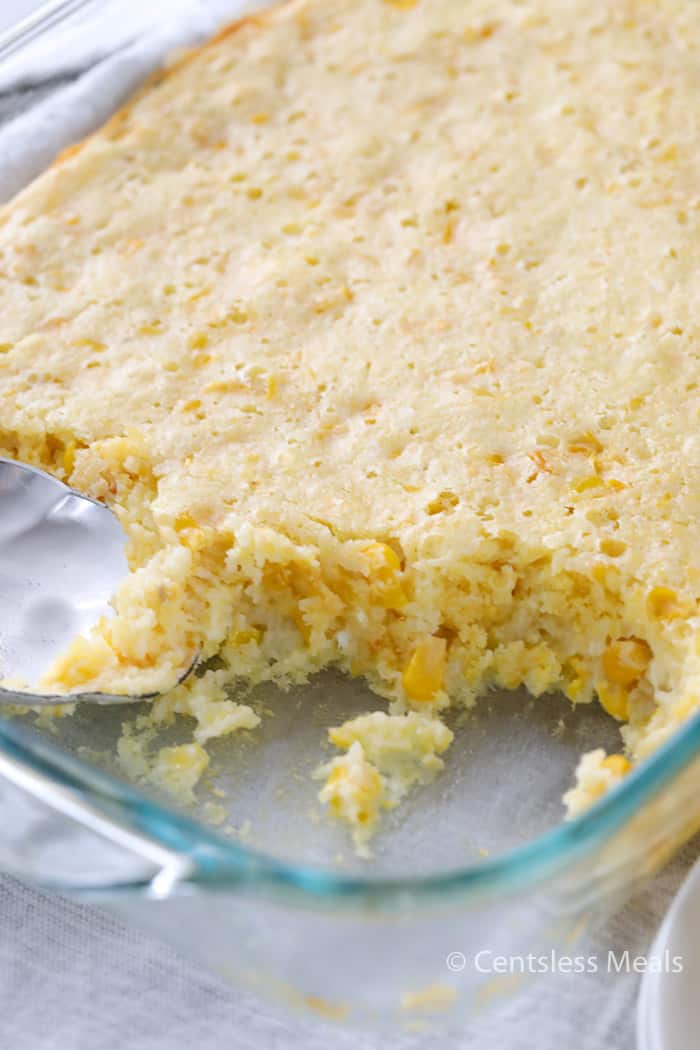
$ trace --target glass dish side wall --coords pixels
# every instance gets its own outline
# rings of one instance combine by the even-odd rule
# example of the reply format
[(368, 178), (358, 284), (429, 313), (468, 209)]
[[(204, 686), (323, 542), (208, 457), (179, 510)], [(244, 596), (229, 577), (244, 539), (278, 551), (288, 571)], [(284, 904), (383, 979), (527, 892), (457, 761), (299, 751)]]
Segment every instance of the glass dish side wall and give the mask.
[(694, 755), (700, 724), (697, 719), (629, 782), (582, 818), (490, 864), (423, 880), (344, 879), (307, 869), (283, 869), (206, 831), (147, 802), (141, 807), (138, 794), (114, 781), (111, 794), (102, 786), (111, 780), (64, 756), (49, 742), (11, 728), (0, 736), (2, 753), (10, 753), (12, 736), (37, 745), (31, 763), (45, 764), (51, 777), (90, 802), (108, 823), (137, 831), (157, 846), (192, 860), (192, 869), (164, 884), (160, 876), (167, 858), (141, 857), (65, 814), (58, 819), (52, 806), (3, 781), (0, 803), (17, 818), (4, 824), (0, 838), (0, 862), (5, 869), (44, 885), (62, 877), (61, 891), (99, 903), (161, 937), (220, 976), (262, 994), (323, 1013), (330, 1018), (376, 1025), (403, 1025), (427, 1013), (439, 1025), (474, 1014), (525, 988), (533, 974), (494, 974), (489, 963), (496, 956), (575, 954), (578, 939), (658, 867), (697, 827), (698, 819), (690, 819), (700, 783), (700, 758)]
[(429, 899), (408, 889), (397, 892), (389, 907), (379, 909), (361, 898), (352, 906), (330, 897), (310, 903), (283, 897), (273, 899), (248, 884), (237, 889), (184, 886), (166, 900), (152, 901), (137, 893), (112, 899), (107, 906), (168, 941), (222, 977), (273, 998), (321, 1012), (332, 1019), (402, 1027), (415, 1018), (430, 1017), (437, 1026), (473, 1015), (523, 990), (537, 975), (495, 975), (490, 965), (496, 956), (576, 954), (576, 945), (658, 869), (700, 825), (696, 804), (700, 782), (700, 758), (696, 758), (684, 771), (664, 785), (656, 796), (608, 837), (602, 832), (598, 843), (585, 849), (580, 857), (552, 856), (553, 872), (531, 880), (526, 869), (514, 874), (512, 886), (440, 892)]

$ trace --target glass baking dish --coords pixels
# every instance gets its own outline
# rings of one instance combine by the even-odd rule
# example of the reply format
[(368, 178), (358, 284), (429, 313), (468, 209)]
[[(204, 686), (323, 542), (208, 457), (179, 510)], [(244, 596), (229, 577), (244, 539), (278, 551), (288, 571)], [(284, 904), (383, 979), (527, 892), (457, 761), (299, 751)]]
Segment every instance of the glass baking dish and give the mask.
[[(517, 957), (574, 951), (578, 939), (660, 866), (700, 823), (700, 714), (588, 812), (563, 824), (560, 795), (570, 785), (577, 756), (591, 746), (618, 746), (617, 730), (597, 704), (573, 708), (561, 698), (492, 693), (472, 711), (454, 714), (455, 738), (443, 773), (384, 820), (370, 862), (356, 857), (343, 830), (330, 823), (317, 802), (313, 770), (324, 756), (325, 728), (380, 704), (365, 687), (330, 673), (287, 695), (268, 687), (245, 699), (266, 713), (260, 730), (215, 743), (210, 778), (194, 807), (181, 811), (151, 789), (131, 786), (117, 775), (114, 754), (122, 722), (138, 720), (139, 706), (122, 710), (79, 707), (73, 717), (26, 716), (0, 720), (0, 869), (45, 888), (100, 904), (153, 931), (224, 978), (332, 1019), (384, 1026), (448, 1025), (497, 1004), (523, 989), (528, 975), (498, 974), (492, 964), (496, 956)], [(164, 732), (163, 743), (187, 740), (187, 725), (175, 724)]]
[(259, 699), (268, 716), (254, 738), (222, 744), (215, 757), (232, 831), (208, 827), (205, 800), (195, 813), (182, 813), (102, 769), (122, 716), (116, 709), (84, 709), (42, 734), (13, 719), (0, 723), (0, 869), (45, 888), (101, 904), (156, 934), (225, 979), (334, 1019), (384, 1026), (447, 1025), (498, 1004), (524, 988), (526, 977), (494, 973), (494, 958), (575, 953), (578, 941), (659, 867), (697, 827), (700, 780), (700, 716), (695, 716), (676, 736), (584, 815), (561, 824), (559, 794), (570, 773), (575, 749), (603, 740), (609, 729), (597, 704), (575, 709), (553, 697), (533, 701), (521, 694), (494, 694), (461, 722), (443, 775), (386, 819), (370, 862), (355, 858), (342, 832), (317, 811), (310, 769), (318, 760), (324, 722), (370, 707), (370, 696), (354, 683), (326, 674), (306, 688), (284, 696), (270, 691)]

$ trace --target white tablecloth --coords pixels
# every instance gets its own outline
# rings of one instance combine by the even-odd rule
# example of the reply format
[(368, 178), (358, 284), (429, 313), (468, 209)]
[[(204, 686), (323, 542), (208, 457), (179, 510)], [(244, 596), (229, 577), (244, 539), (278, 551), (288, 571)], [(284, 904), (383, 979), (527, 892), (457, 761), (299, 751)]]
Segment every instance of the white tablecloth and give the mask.
[[(230, 988), (196, 970), (169, 949), (126, 927), (105, 912), (43, 894), (9, 879), (0, 880), (0, 1046), (20, 1050), (225, 1050), (286, 1050), (303, 1046), (311, 1050), (380, 1050), (387, 1038), (328, 1027), (311, 1019), (295, 1017)], [(107, 116), (114, 106), (170, 49), (213, 30), (222, 17), (234, 17), (242, 4), (233, 0), (161, 0), (161, 4), (123, 0), (128, 8), (120, 34), (109, 41), (121, 50), (0, 129), (0, 198), (7, 197), (47, 163), (68, 138), (79, 138)], [(580, 1050), (633, 1050), (637, 976), (600, 974), (563, 975), (543, 981), (522, 997), (441, 1045), (488, 1050), (513, 1050), (573, 1046)], [(697, 844), (684, 852), (595, 938), (590, 950), (643, 953), (697, 851)], [(70, 51), (65, 38), (55, 51), (39, 44), (29, 58), (0, 70), (0, 112), (6, 117), (23, 108), (24, 94), (15, 89), (81, 67), (105, 51), (105, 40), (96, 32), (82, 35), (77, 48)], [(137, 46), (124, 46), (140, 24), (141, 11), (152, 23), (155, 8), (169, 12), (159, 33), (148, 33)], [(392, 1042), (397, 1050), (431, 1046), (427, 1038), (403, 1036)], [(3, 0), (3, 21), (14, 1), (26, 11), (28, 0)]]
[[(0, 1046), (16, 1050), (216, 1050), (354, 1050), (386, 1050), (388, 1037), (334, 1026), (289, 1013), (211, 978), (163, 945), (127, 927), (103, 911), (40, 893), (11, 879), (0, 879)], [(610, 975), (602, 971), (597, 974), (565, 975), (544, 979), (519, 998), (480, 1019), (478, 1023), (435, 1042), (428, 1036), (397, 1036), (391, 1039), (392, 1050), (483, 1050), (553, 1050), (564, 1046), (581, 1050), (633, 1050), (638, 976)], [(600, 932), (589, 947), (602, 956), (611, 948), (619, 955), (627, 948), (631, 955), (643, 954), (697, 850), (697, 846), (678, 858)], [(695, 1044), (689, 1035), (688, 1050)]]

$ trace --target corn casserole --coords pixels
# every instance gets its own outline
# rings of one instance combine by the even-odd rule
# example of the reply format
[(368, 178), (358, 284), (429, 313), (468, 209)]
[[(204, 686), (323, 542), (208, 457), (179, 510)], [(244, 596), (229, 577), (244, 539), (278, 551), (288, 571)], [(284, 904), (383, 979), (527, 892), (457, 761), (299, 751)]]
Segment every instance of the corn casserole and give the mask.
[[(441, 719), (449, 706), (469, 705), (492, 686), (563, 692), (576, 704), (597, 700), (622, 725), (621, 753), (586, 755), (567, 802), (574, 812), (621, 778), (699, 706), (700, 333), (700, 4), (674, 0), (296, 0), (241, 22), (159, 74), (104, 129), (73, 149), (0, 211), (0, 453), (43, 468), (114, 509), (128, 535), (131, 573), (114, 599), (115, 613), (58, 659), (44, 684), (56, 691), (165, 692), (154, 708), (161, 718), (180, 711), (197, 719), (194, 742), (158, 755), (165, 777), (200, 776), (209, 738), (256, 725), (258, 715), (229, 695), (231, 682), (297, 684), (328, 665), (364, 679), (389, 704), (331, 732), (340, 755), (325, 766), (321, 798), (362, 837), (408, 788), (439, 770), (452, 735)], [(172, 688), (195, 657), (205, 672)]]

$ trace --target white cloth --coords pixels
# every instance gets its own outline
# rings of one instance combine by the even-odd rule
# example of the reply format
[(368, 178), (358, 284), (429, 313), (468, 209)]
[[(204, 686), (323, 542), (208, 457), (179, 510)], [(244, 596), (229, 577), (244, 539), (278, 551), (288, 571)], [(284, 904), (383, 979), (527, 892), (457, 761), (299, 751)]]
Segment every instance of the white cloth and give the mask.
[(191, 45), (211, 34), (224, 22), (238, 17), (242, 11), (264, 6), (264, 0), (160, 0), (140, 3), (145, 12), (142, 22), (137, 17), (137, 0), (126, 3), (105, 3), (96, 20), (90, 8), (81, 20), (73, 19), (54, 36), (41, 38), (30, 45), (25, 69), (22, 52), (14, 54), (0, 68), (0, 91), (42, 78), (47, 79), (86, 64), (113, 42), (118, 49), (71, 84), (56, 92), (2, 128), (0, 135), (0, 202), (9, 198), (44, 168), (66, 144), (80, 140), (105, 121), (147, 75), (177, 49)]
[[(567, 1047), (582, 1050), (635, 1050), (634, 1027), (638, 978), (634, 975), (584, 974), (543, 978), (521, 997), (500, 1006), (460, 1032), (436, 1040), (418, 1035), (382, 1036), (324, 1024), (314, 1019), (293, 1015), (211, 978), (163, 945), (127, 927), (103, 911), (44, 894), (10, 879), (0, 879), (0, 1045), (16, 1050), (273, 1050), (384, 1050), (390, 1044), (393, 1050), (524, 1050), (552, 1050)], [(643, 954), (698, 847), (687, 850), (593, 938), (590, 951)], [(688, 1050), (697, 1043), (689, 1034)]]
[[(191, 0), (153, 0), (149, 3), (139, 0), (91, 0), (88, 7), (63, 20), (48, 33), (39, 37), (24, 47), (21, 52), (8, 56), (0, 67), (0, 90), (32, 84), (46, 79), (47, 73), (54, 77), (86, 68), (89, 64), (147, 33), (166, 21), (181, 25), (187, 17), (187, 11), (197, 5)], [(38, 3), (31, 4), (23, 0), (4, 0), (0, 16), (2, 28), (9, 27), (38, 7)]]
[[(302, 1046), (310, 1050), (325, 1050), (330, 1043), (339, 1050), (380, 1050), (387, 1038), (329, 1028), (317, 1021), (293, 1017), (211, 979), (163, 945), (127, 928), (103, 911), (42, 894), (11, 879), (0, 880), (0, 1045), (18, 1050), (170, 1050), (181, 1046), (201, 1050), (288, 1050)], [(36, 46), (24, 65), (17, 59), (0, 73), (0, 92), (12, 84), (34, 82), (83, 65), (117, 45), (121, 50), (0, 129), (0, 199), (9, 197), (44, 166), (62, 146), (95, 128), (151, 69), (171, 51), (213, 31), (222, 19), (235, 17), (244, 5), (237, 0), (170, 0), (157, 4), (129, 3), (129, 19), (105, 41), (106, 15), (100, 28), (76, 34), (63, 31), (60, 48), (46, 42)], [(469, 1030), (441, 1042), (442, 1047), (512, 1050), (573, 1046), (580, 1050), (633, 1050), (637, 976), (602, 973), (545, 978), (524, 995), (480, 1019)], [(692, 845), (596, 935), (590, 950), (640, 953), (647, 949), (658, 925), (698, 848)], [(391, 1040), (396, 1050), (432, 1046), (425, 1036), (400, 1036)], [(126, 43), (160, 12), (168, 15), (134, 44)], [(138, 4), (148, 9), (142, 23)]]

